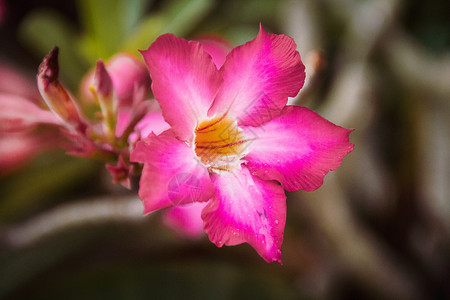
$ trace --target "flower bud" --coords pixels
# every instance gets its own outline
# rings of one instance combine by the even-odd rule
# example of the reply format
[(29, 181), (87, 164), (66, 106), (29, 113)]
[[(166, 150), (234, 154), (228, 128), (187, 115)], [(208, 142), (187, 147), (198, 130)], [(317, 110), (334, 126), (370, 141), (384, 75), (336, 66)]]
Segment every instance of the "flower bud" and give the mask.
[(37, 78), (37, 82), (39, 90), (48, 107), (70, 127), (79, 130), (85, 127), (84, 122), (81, 121), (80, 115), (76, 104), (64, 86), (58, 80), (59, 71), (58, 58), (58, 47), (54, 47), (44, 59), (39, 68)]
[(102, 114), (105, 133), (112, 138), (116, 135), (114, 134), (116, 122), (116, 103), (114, 92), (113, 84), (110, 76), (101, 60), (97, 61), (97, 65), (94, 77), (93, 93), (95, 94), (98, 100)]
[[(135, 91), (143, 88), (144, 86), (146, 92), (150, 86), (150, 80), (147, 68), (141, 61), (129, 55), (123, 54), (118, 54), (108, 61), (105, 66), (113, 84), (114, 90), (116, 94), (118, 102), (116, 104), (119, 108), (126, 107), (130, 107), (133, 105), (135, 96)], [(95, 74), (94, 71), (86, 76), (83, 80), (80, 91), (83, 99), (85, 101), (93, 103), (94, 99), (89, 86), (93, 86)]]

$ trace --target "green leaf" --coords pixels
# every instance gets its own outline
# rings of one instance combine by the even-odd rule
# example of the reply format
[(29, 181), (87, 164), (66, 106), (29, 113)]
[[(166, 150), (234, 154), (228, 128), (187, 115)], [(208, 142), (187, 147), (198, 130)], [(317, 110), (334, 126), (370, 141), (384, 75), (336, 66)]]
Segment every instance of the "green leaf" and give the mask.
[(183, 36), (192, 31), (195, 27), (211, 10), (214, 7), (215, 1), (211, 0), (175, 0), (177, 1), (172, 1), (163, 8), (161, 12), (154, 13), (143, 20), (137, 27), (124, 44), (122, 51), (129, 52), (135, 54), (138, 49), (147, 49), (152, 42), (160, 35), (168, 32), (173, 33), (179, 36)]
[(48, 204), (49, 201), (55, 200), (53, 196), (61, 193), (92, 177), (98, 169), (98, 164), (89, 159), (71, 157), (61, 152), (57, 153), (53, 152), (44, 154), (36, 158), (33, 164), (15, 176), (3, 181), (0, 186), (0, 221), (4, 222), (19, 216), (25, 215), (36, 209)]
[(211, 0), (178, 0), (173, 2), (165, 8), (163, 15), (166, 21), (165, 25), (162, 29), (161, 33), (165, 33), (169, 32), (181, 36), (183, 36), (191, 31), (207, 14), (214, 7), (215, 1)]
[(152, 15), (144, 20), (138, 27), (133, 34), (132, 33), (120, 51), (127, 52), (132, 54), (137, 55), (137, 50), (147, 49), (152, 42), (159, 36), (165, 23), (163, 17), (159, 15)]
[(95, 62), (98, 58), (107, 59), (118, 51), (122, 46), (125, 40), (140, 20), (145, 7), (149, 3), (143, 0), (81, 0), (79, 3), (80, 14), (85, 31), (85, 35), (81, 41), (81, 48), (91, 63)]

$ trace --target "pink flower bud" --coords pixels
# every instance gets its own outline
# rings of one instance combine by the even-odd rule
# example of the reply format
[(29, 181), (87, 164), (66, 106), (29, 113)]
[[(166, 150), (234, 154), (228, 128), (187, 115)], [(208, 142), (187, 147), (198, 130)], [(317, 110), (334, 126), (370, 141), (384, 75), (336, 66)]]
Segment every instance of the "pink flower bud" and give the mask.
[(133, 172), (134, 166), (126, 163), (121, 154), (119, 157), (116, 165), (109, 164), (105, 164), (107, 169), (113, 177), (113, 182), (114, 184), (119, 183), (123, 186), (128, 189), (131, 189), (131, 181), (130, 176)]
[(97, 93), (97, 95), (102, 97), (103, 98), (111, 98), (112, 96), (113, 90), (113, 86), (112, 81), (109, 74), (106, 69), (102, 60), (98, 60), (94, 77), (94, 88)]
[(110, 138), (114, 138), (115, 134), (116, 116), (116, 109), (114, 91), (112, 81), (102, 61), (100, 59), (97, 63), (97, 67), (95, 72), (94, 79), (93, 91), (96, 95), (100, 106), (103, 118), (104, 131)]
[(136, 89), (144, 86), (148, 89), (150, 86), (150, 80), (147, 68), (146, 67), (143, 62), (129, 55), (119, 54), (113, 58), (107, 66), (107, 68), (113, 82), (114, 88), (118, 96), (119, 102), (120, 100), (119, 106), (130, 106), (133, 102), (133, 96)]
[(39, 68), (37, 79), (38, 87), (41, 95), (51, 110), (63, 120), (69, 127), (80, 129), (85, 127), (84, 123), (81, 121), (79, 112), (76, 104), (64, 86), (58, 80), (59, 71), (58, 58), (58, 47), (54, 47), (44, 59)]
[[(148, 71), (143, 63), (139, 60), (131, 56), (124, 54), (118, 54), (107, 63), (105, 67), (112, 81), (113, 85), (118, 101), (117, 105), (120, 107), (129, 107), (132, 105), (134, 96), (136, 90), (145, 87), (146, 92), (150, 86), (150, 79), (148, 73)], [(89, 87), (94, 85), (94, 71), (91, 71), (84, 79), (81, 86), (81, 95), (83, 99), (93, 102), (94, 99)]]

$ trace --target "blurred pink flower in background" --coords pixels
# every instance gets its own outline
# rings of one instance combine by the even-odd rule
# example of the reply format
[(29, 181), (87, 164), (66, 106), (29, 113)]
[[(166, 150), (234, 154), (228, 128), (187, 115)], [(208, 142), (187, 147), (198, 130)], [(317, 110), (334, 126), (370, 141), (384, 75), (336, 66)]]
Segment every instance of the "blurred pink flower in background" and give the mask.
[(42, 103), (42, 99), (36, 86), (35, 82), (32, 77), (29, 77), (13, 66), (3, 61), (0, 61), (0, 93), (14, 95), (23, 97), (36, 104)]
[(209, 239), (218, 246), (248, 243), (268, 262), (276, 261), (281, 263), (281, 247), (286, 215), (286, 198), (283, 188), (289, 191), (317, 189), (323, 182), (323, 177), (341, 164), (343, 157), (354, 148), (348, 141), (350, 130), (334, 125), (310, 110), (302, 107), (286, 106), (287, 99), (296, 95), (302, 86), (305, 78), (304, 67), (292, 39), (283, 35), (268, 34), (261, 26), (260, 32), (254, 40), (233, 49), (226, 58), (222, 66), (220, 60), (214, 60), (198, 41), (187, 41), (170, 34), (160, 36), (147, 50), (142, 52), (150, 72), (153, 93), (161, 108), (165, 121), (172, 127), (160, 135), (150, 134), (147, 140), (139, 142), (131, 155), (131, 161), (144, 163), (139, 192), (147, 213), (158, 209), (195, 202), (208, 202), (201, 214)]
[(61, 138), (55, 130), (43, 130), (36, 132), (35, 128), (41, 124), (54, 125), (60, 124), (58, 118), (43, 108), (44, 104), (33, 80), (22, 73), (16, 68), (4, 62), (0, 62), (0, 176), (5, 175), (25, 165), (41, 152), (58, 146)]
[(57, 143), (57, 137), (49, 133), (37, 135), (29, 132), (23, 132), (19, 133), (9, 133), (0, 138), (0, 176), (6, 175), (24, 166), (32, 160), (35, 156), (44, 151), (54, 148), (53, 144)]

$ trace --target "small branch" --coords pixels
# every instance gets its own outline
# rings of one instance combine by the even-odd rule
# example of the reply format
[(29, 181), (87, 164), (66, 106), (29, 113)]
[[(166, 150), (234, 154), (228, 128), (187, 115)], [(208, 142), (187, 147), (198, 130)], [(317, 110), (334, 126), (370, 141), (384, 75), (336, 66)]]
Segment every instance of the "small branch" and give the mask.
[(98, 224), (112, 222), (140, 222), (144, 220), (142, 202), (135, 196), (117, 198), (105, 197), (61, 205), (47, 212), (41, 214), (21, 224), (13, 225), (3, 228), (0, 232), (0, 239), (4, 241), (10, 246), (19, 248), (30, 245), (47, 236), (55, 234), (72, 228), (90, 224)]

